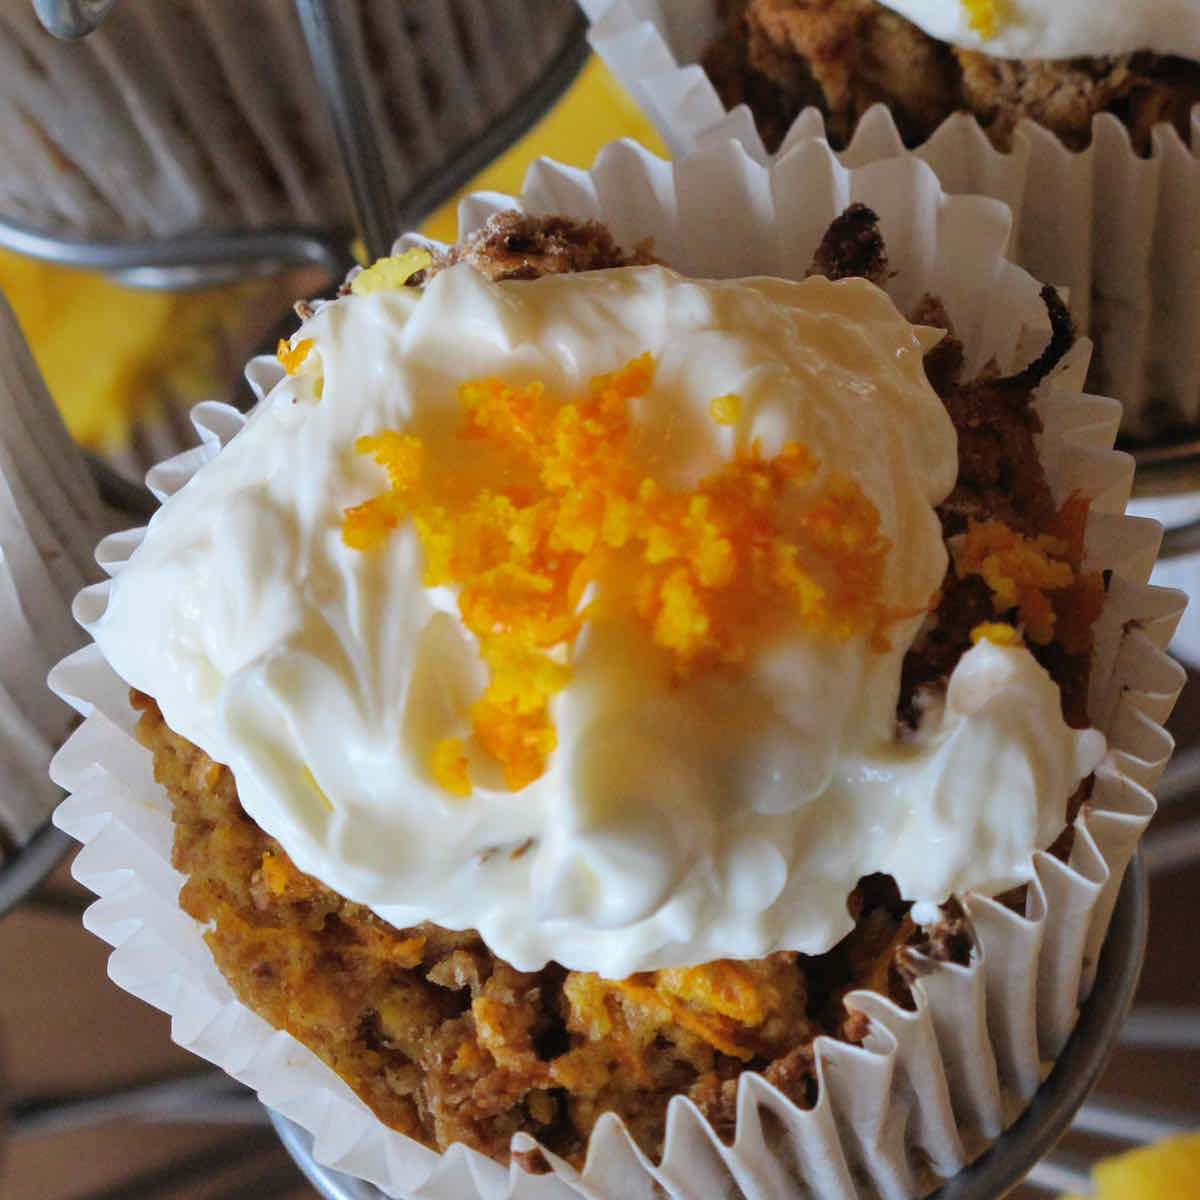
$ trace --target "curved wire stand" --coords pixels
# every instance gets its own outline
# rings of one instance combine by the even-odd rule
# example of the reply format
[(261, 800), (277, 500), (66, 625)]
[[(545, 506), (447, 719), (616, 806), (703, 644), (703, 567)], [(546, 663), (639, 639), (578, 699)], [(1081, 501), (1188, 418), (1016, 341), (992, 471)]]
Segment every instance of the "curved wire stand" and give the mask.
[[(586, 19), (580, 11), (560, 47), (533, 84), (489, 126), (457, 150), (452, 159), (415, 180), (393, 208), (387, 196), (377, 158), (346, 86), (357, 77), (346, 40), (337, 37), (339, 0), (295, 0), (338, 138), (361, 234), (372, 257), (387, 253), (393, 236), (416, 226), (438, 205), (466, 183), (541, 118), (575, 78), (587, 58)], [(348, 230), (291, 228), (205, 231), (162, 240), (86, 240), (34, 227), (0, 215), (0, 246), (55, 263), (99, 270), (129, 285), (157, 289), (181, 289), (210, 286), (302, 265), (319, 265), (336, 281), (354, 264)]]
[(71, 846), (75, 844), (73, 839), (48, 823), (0, 869), (0, 918), (28, 897), (64, 857)]
[(115, 0), (33, 0), (33, 7), (44, 28), (55, 37), (62, 39), (75, 39), (88, 35), (101, 24)]

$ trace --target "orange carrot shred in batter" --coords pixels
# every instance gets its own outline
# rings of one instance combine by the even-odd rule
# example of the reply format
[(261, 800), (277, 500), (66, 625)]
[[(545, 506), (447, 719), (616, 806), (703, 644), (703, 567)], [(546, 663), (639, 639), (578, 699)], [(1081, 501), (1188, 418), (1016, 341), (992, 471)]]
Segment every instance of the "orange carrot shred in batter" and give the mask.
[[(516, 791), (540, 776), (557, 741), (548, 702), (570, 680), (569, 649), (589, 614), (589, 586), (611, 567), (624, 573), (630, 618), (641, 621), (667, 656), (676, 680), (744, 661), (771, 619), (790, 621), (812, 634), (841, 641), (863, 633), (877, 650), (887, 646), (886, 627), (911, 611), (888, 606), (881, 597), (889, 541), (881, 534), (878, 511), (853, 480), (831, 472), (821, 478), (820, 465), (804, 445), (791, 441), (767, 459), (757, 444), (737, 451), (722, 467), (690, 489), (666, 485), (635, 461), (629, 402), (650, 392), (654, 359), (644, 353), (616, 371), (592, 378), (585, 393), (562, 402), (536, 380), (518, 386), (496, 378), (472, 380), (458, 389), (464, 417), (459, 437), (478, 442), (495, 466), (488, 479), (522, 479), (521, 486), (468, 488), (445, 467), (430, 471), (419, 439), (392, 429), (359, 439), (354, 447), (387, 469), (389, 488), (344, 512), (343, 540), (357, 550), (375, 549), (402, 520), (411, 519), (425, 553), (425, 586), (457, 586), (459, 610), (466, 627), (478, 637), (491, 681), (471, 711), (477, 743), (503, 767), (507, 786)], [(466, 767), (443, 742), (435, 752), (434, 777), (460, 795)], [(718, 422), (741, 410), (738, 396), (717, 396), (710, 412)]]
[(278, 856), (272, 854), (268, 851), (264, 851), (261, 862), (261, 867), (264, 880), (273, 895), (278, 896), (283, 893), (287, 885), (287, 867)]

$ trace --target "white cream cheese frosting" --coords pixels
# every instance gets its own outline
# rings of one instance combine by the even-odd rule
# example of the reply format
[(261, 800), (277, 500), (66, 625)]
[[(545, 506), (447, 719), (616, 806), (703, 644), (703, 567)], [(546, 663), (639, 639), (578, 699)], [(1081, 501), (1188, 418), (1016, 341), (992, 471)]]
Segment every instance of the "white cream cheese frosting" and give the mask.
[[(349, 296), (320, 308), (292, 341), (313, 340), (302, 369), (274, 386), (238, 436), (160, 509), (89, 630), (121, 677), (156, 698), (168, 725), (232, 768), (243, 805), (303, 869), (400, 926), (422, 920), (479, 931), (493, 951), (524, 970), (553, 960), (608, 976), (784, 949), (821, 953), (852, 928), (845, 899), (861, 875), (886, 870), (924, 916), (954, 891), (1000, 891), (1032, 877), (1032, 855), (1062, 829), (1068, 797), (1104, 753), (1101, 735), (1064, 725), (1056, 686), (1025, 649), (980, 643), (959, 661), (944, 698), (905, 741), (894, 734), (900, 665), (947, 564), (934, 507), (952, 488), (956, 470), (955, 432), (921, 365), (932, 334), (907, 324), (884, 294), (863, 281), (691, 281), (654, 266), (492, 285), (464, 265), (439, 273), (427, 287)], [(469, 379), (542, 380), (549, 395), (569, 396), (647, 350), (656, 360), (651, 390), (631, 406), (638, 460), (672, 482), (690, 486), (757, 442), (765, 455), (802, 441), (826, 473), (850, 477), (878, 510), (889, 545), (882, 580), (889, 603), (910, 613), (889, 626), (887, 647), (862, 632), (838, 641), (786, 621), (740, 665), (678, 682), (643, 627), (597, 618), (560, 654), (571, 681), (549, 701), (558, 740), (541, 777), (511, 792), (470, 742), (470, 711), (487, 678), (475, 638), (464, 626), (453, 587), (424, 587), (422, 545), (405, 520), (376, 549), (352, 549), (342, 538), (343, 511), (379, 491), (382, 470), (352, 448), (357, 437), (387, 428), (419, 436), (431, 461), (457, 461), (458, 387)], [(463, 736), (471, 762), (472, 793), (452, 796), (432, 777), (429, 753), (446, 736)], [(713, 421), (714, 397), (739, 396), (737, 420)], [(591, 593), (604, 612), (602, 577)]]
[(1200, 0), (881, 0), (885, 4), (939, 40), (1001, 58), (1046, 59), (1114, 55), (1145, 51), (1200, 60)]

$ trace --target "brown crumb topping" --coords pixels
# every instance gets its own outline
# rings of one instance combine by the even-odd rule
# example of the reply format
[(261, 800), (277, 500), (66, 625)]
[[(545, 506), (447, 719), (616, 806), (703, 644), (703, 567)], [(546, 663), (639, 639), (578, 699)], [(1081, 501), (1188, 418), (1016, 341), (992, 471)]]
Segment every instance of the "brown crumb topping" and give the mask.
[(888, 275), (887, 255), (876, 214), (864, 204), (854, 203), (834, 219), (819, 244), (808, 272), (809, 276), (821, 276), (833, 280), (855, 277), (866, 279), (880, 287), (885, 285)]
[[(152, 698), (134, 692), (138, 737), (153, 751), (155, 776), (170, 793), (176, 830), (172, 862), (187, 878), (180, 894), (181, 908), (203, 924), (215, 962), (244, 1004), (309, 1047), (334, 1069), (387, 1125), (438, 1149), (459, 1141), (506, 1162), (513, 1133), (526, 1131), (551, 1151), (579, 1165), (594, 1123), (605, 1111), (615, 1111), (648, 1154), (660, 1152), (670, 1098), (687, 1094), (724, 1139), (734, 1135), (738, 1075), (756, 1070), (802, 1108), (818, 1098), (812, 1040), (822, 1034), (859, 1044), (869, 1032), (868, 1020), (845, 1006), (848, 992), (868, 987), (911, 1009), (914, 947), (933, 960), (966, 962), (972, 950), (965, 915), (952, 900), (935, 926), (916, 927), (890, 876), (863, 878), (846, 901), (856, 927), (835, 948), (817, 957), (782, 951), (751, 962), (726, 960), (611, 980), (549, 964), (539, 972), (519, 972), (492, 954), (474, 931), (448, 931), (429, 923), (398, 930), (296, 869), (281, 846), (242, 811), (232, 773), (168, 728)], [(1072, 586), (1050, 596), (1055, 638), (1034, 648), (1059, 683), (1068, 718), (1082, 717), (1090, 648), (1090, 608), (1079, 597), (1100, 590), (1079, 572), (1085, 504), (1055, 510), (1036, 455), (1031, 388), (1053, 362), (1044, 358), (1019, 375), (1002, 380), (995, 369), (962, 383), (962, 349), (951, 333), (928, 355), (927, 372), (959, 430), (959, 483), (938, 513), (948, 539), (989, 520), (1023, 537), (1054, 531), (1060, 559), (1070, 565)], [(626, 256), (596, 224), (502, 213), (435, 267), (465, 260), (497, 279), (650, 260), (645, 246)], [(923, 693), (942, 686), (978, 623), (1019, 619), (1016, 607), (998, 607), (996, 587), (975, 573), (958, 576), (953, 555), (939, 600), (905, 662), (897, 725), (915, 722)], [(886, 255), (873, 213), (857, 205), (830, 228), (812, 269), (820, 273), (886, 275)], [(949, 329), (945, 313), (935, 298), (924, 299), (914, 318)], [(523, 1170), (541, 1174), (550, 1164), (536, 1149), (514, 1156)]]
[(429, 273), (460, 262), (467, 263), (494, 281), (513, 279), (529, 279), (548, 274), (559, 274), (655, 263), (649, 240), (638, 243), (629, 254), (623, 251), (615, 242), (607, 228), (595, 221), (504, 211), (493, 215), (476, 231), (463, 239), (435, 262)]

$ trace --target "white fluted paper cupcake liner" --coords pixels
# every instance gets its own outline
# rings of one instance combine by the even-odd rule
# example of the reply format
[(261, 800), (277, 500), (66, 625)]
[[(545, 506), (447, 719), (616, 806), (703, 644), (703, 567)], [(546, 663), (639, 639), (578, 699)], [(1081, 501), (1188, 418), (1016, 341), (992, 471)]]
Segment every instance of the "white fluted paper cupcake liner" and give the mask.
[(96, 574), (91, 547), (102, 530), (100, 502), (84, 464), (60, 420), (6, 302), (0, 296), (0, 830), (20, 845), (42, 827), (61, 794), (46, 775), (50, 759), (72, 722), (74, 714), (48, 691), (43, 681), (52, 664), (85, 641), (70, 615), (72, 596)]
[[(1159, 536), (1157, 525), (1123, 517), (1133, 464), (1110, 449), (1120, 415), (1117, 403), (1080, 392), (1089, 347), (1082, 341), (1038, 391), (1042, 454), (1057, 499), (1079, 489), (1093, 499), (1086, 546), (1091, 567), (1114, 570), (1097, 636), (1091, 711), (1112, 749), (1077, 824), (1069, 863), (1038, 853), (1026, 912), (1021, 916), (983, 896), (965, 896), (974, 943), (967, 966), (921, 962), (911, 1012), (867, 991), (849, 998), (871, 1021), (863, 1046), (817, 1039), (818, 1101), (801, 1111), (760, 1076), (746, 1072), (739, 1081), (736, 1133), (731, 1146), (723, 1143), (686, 1098), (672, 1100), (662, 1161), (649, 1162), (611, 1114), (596, 1124), (582, 1171), (548, 1154), (553, 1171), (535, 1177), (456, 1146), (442, 1156), (384, 1127), (317, 1057), (240, 1006), (211, 961), (198, 926), (174, 904), (181, 877), (168, 865), (172, 833), (168, 800), (153, 782), (148, 753), (135, 744), (126, 690), (92, 645), (57, 666), (51, 684), (87, 718), (54, 762), (54, 777), (74, 794), (58, 809), (57, 823), (87, 844), (76, 862), (76, 876), (101, 896), (85, 917), (88, 927), (115, 946), (109, 972), (120, 985), (171, 1013), (175, 1040), (224, 1067), (314, 1135), (317, 1161), (369, 1180), (391, 1194), (424, 1197), (607, 1197), (744, 1195), (913, 1196), (955, 1172), (1003, 1129), (1034, 1091), (1068, 1034), (1088, 989), (1120, 876), (1154, 805), (1149, 790), (1171, 747), (1160, 725), (1182, 683), (1182, 672), (1161, 653), (1184, 598), (1145, 586)], [(823, 144), (807, 143), (767, 168), (731, 142), (668, 164), (628, 142), (607, 147), (590, 172), (543, 161), (530, 169), (521, 199), (482, 193), (463, 201), (459, 222), (464, 232), (506, 206), (603, 219), (625, 244), (653, 235), (657, 253), (688, 274), (802, 274), (827, 223), (854, 199), (876, 206), (895, 272), (888, 287), (904, 307), (928, 290), (942, 296), (965, 342), (971, 371), (995, 355), (1004, 370), (1026, 360), (1044, 343), (1047, 325), (1036, 282), (1001, 256), (1010, 228), (1005, 208), (985, 198), (945, 197), (930, 170), (911, 156), (846, 170)], [(162, 497), (176, 490), (240, 428), (244, 418), (225, 406), (207, 405), (195, 412), (203, 447), (153, 471), (149, 483)], [(116, 575), (141, 537), (133, 531), (102, 542), (98, 559)], [(248, 374), (261, 394), (279, 378), (279, 364), (259, 359)], [(90, 618), (105, 602), (104, 584), (80, 595), (76, 612)], [(738, 213), (739, 239), (714, 237), (714, 218)]]
[[(1200, 107), (1193, 112), (1190, 149), (1171, 124), (1155, 127), (1149, 156), (1136, 155), (1122, 123), (1106, 113), (1095, 118), (1091, 145), (1080, 153), (1066, 149), (1056, 136), (1026, 119), (1017, 126), (1010, 153), (997, 151), (971, 115), (953, 115), (911, 152), (933, 167), (947, 193), (988, 195), (1008, 203), (1015, 217), (1009, 256), (1037, 278), (1067, 290), (1074, 319), (1097, 347), (1091, 376), (1098, 391), (1121, 398), (1125, 408), (1122, 432), (1141, 437), (1156, 435), (1163, 425), (1200, 422), (1200, 358), (1182, 351), (1200, 337)], [(579, 0), (592, 23), (589, 38), (595, 50), (626, 85), (677, 156), (732, 136), (759, 162), (769, 157), (746, 106), (727, 111), (697, 60), (720, 29), (714, 0)], [(841, 159), (848, 166), (907, 152), (888, 110), (878, 105), (865, 114)], [(808, 108), (797, 119), (775, 155), (780, 157), (802, 140), (826, 137), (820, 112)]]
[[(1167, 529), (1174, 529), (1200, 521), (1200, 491), (1176, 495), (1136, 497), (1130, 504), (1131, 511), (1158, 521)], [(1191, 596), (1200, 595), (1200, 552), (1190, 552), (1177, 557), (1160, 559), (1155, 566), (1150, 580), (1158, 586), (1180, 590)], [(1200, 606), (1192, 604), (1183, 615), (1170, 642), (1170, 652), (1188, 665), (1200, 667)]]
[[(165, 236), (186, 230), (292, 224), (350, 227), (352, 215), (336, 146), (291, 0), (262, 0), (249, 9), (241, 0), (126, 0), (114, 6), (102, 27), (82, 42), (60, 43), (41, 30), (28, 0), (0, 0), (0, 142), (8, 169), (0, 174), (0, 214), (46, 231), (93, 236)], [(483, 130), (534, 83), (562, 49), (577, 17), (570, 0), (501, 0), (483, 5), (467, 0), (358, 0), (349, 7), (370, 117), (392, 195), (401, 196)]]

